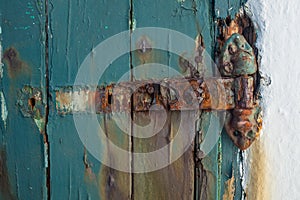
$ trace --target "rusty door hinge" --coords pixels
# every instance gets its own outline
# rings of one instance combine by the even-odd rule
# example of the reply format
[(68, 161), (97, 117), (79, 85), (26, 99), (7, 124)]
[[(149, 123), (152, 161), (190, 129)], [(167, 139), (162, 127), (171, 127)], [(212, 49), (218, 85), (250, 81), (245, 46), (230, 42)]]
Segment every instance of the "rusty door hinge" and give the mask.
[[(56, 108), (57, 112), (62, 115), (81, 112), (92, 113), (131, 112), (138, 112), (163, 109), (172, 111), (179, 110), (195, 110), (199, 109), (206, 110), (226, 110), (228, 113), (225, 127), (229, 136), (233, 141), (235, 145), (242, 149), (247, 149), (258, 136), (261, 125), (260, 110), (259, 106), (254, 95), (254, 80), (253, 75), (257, 70), (256, 61), (253, 50), (242, 35), (237, 34), (233, 34), (227, 41), (223, 47), (219, 68), (222, 77), (206, 78), (195, 77), (183, 78), (176, 78), (160, 80), (148, 80), (129, 82), (122, 82), (105, 86), (82, 86), (62, 87), (55, 90)], [(28, 99), (28, 105), (22, 105), (21, 110), (24, 116), (32, 116), (35, 120), (39, 119), (40, 112), (37, 107), (42, 102), (37, 100), (33, 94)], [(32, 100), (40, 103), (33, 106)], [(30, 89), (34, 91), (39, 89)]]

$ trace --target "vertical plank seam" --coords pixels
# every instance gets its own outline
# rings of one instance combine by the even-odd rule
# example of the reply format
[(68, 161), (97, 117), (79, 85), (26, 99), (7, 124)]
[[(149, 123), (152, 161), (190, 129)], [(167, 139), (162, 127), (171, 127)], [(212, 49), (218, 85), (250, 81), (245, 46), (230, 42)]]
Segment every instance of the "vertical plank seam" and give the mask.
[(50, 180), (51, 176), (50, 169), (50, 151), (49, 138), (47, 126), (49, 118), (49, 100), (50, 96), (49, 81), (49, 42), (49, 7), (48, 9), (49, 4), (49, 0), (45, 0), (45, 74), (46, 100), (45, 119), (45, 124), (44, 131), (45, 129), (44, 136), (44, 143), (45, 153), (47, 157), (46, 176), (46, 177), (47, 199), (50, 200), (51, 198), (51, 184)]
[[(217, 198), (220, 199), (221, 199), (221, 193), (222, 175), (222, 170), (223, 158), (222, 154), (223, 150), (222, 143), (222, 137), (220, 137), (218, 142), (217, 145), (218, 145), (217, 152), (217, 175)], [(215, 4), (215, 0), (212, 0), (212, 4), (211, 15), (212, 13), (211, 21), (213, 28), (211, 29), (212, 33), (211, 32), (212, 38), (212, 60), (214, 61), (216, 60), (216, 56), (215, 53), (217, 49), (216, 45), (217, 29), (218, 28), (216, 23), (217, 19)], [(228, 0), (228, 4), (229, 6), (229, 1), (231, 0)], [(215, 71), (214, 73), (216, 73)]]
[[(130, 154), (129, 158), (131, 159), (130, 165), (131, 170), (130, 175), (131, 180), (130, 191), (130, 199), (133, 200), (134, 198), (134, 177), (132, 173), (134, 166), (134, 160), (133, 155), (134, 149), (133, 138), (134, 140), (133, 131), (133, 120), (134, 114), (133, 112), (134, 108), (133, 103), (131, 103), (131, 111), (130, 116), (131, 114), (131, 119), (130, 126), (131, 126), (130, 130), (131, 134), (129, 143), (130, 145)], [(132, 33), (134, 30), (134, 21), (133, 0), (128, 0), (130, 1), (129, 20), (130, 38), (129, 37), (130, 45), (130, 50), (129, 54), (130, 58), (130, 81), (133, 81), (133, 64), (132, 45)], [(131, 102), (134, 102), (133, 101), (133, 95), (131, 95)]]

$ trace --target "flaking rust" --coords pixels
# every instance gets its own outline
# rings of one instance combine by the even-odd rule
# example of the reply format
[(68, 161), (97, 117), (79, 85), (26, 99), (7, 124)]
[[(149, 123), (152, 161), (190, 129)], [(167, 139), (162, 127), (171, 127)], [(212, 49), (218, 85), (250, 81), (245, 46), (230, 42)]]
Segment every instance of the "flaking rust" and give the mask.
[(20, 110), (24, 117), (30, 117), (34, 119), (34, 121), (38, 128), (41, 133), (45, 132), (44, 131), (45, 123), (45, 106), (42, 100), (42, 93), (40, 89), (31, 87), (32, 86), (24, 86), (18, 93), (18, 97), (17, 104)]
[[(112, 84), (90, 88), (89, 86), (77, 87), (69, 87), (61, 88), (56, 91), (56, 108), (59, 114), (69, 114), (79, 112), (109, 113), (114, 112), (141, 112), (153, 109), (178, 110), (227, 110), (227, 118), (225, 126), (228, 134), (236, 146), (243, 150), (249, 147), (258, 136), (261, 128), (261, 114), (258, 100), (255, 94), (256, 89), (257, 67), (257, 63), (253, 44), (248, 42), (251, 34), (243, 35), (252, 31), (250, 24), (247, 20), (243, 20), (242, 15), (233, 20), (227, 19), (223, 22), (224, 27), (220, 28), (219, 47), (220, 51), (217, 51), (218, 65), (222, 77), (208, 78), (204, 78), (201, 68), (202, 52), (203, 45), (200, 35), (197, 39), (197, 52), (195, 62), (180, 57), (179, 64), (183, 69), (190, 72), (190, 76), (186, 77), (157, 80), (132, 81)], [(136, 44), (137, 52), (142, 63), (149, 58), (145, 55), (152, 54), (151, 41), (146, 37), (141, 37)], [(198, 67), (194, 71), (190, 70), (194, 68), (191, 63), (197, 63)]]
[[(123, 82), (115, 84), (111, 84), (106, 86), (99, 86), (95, 88), (73, 86), (60, 88), (56, 90), (56, 106), (57, 112), (62, 115), (82, 112), (93, 113), (129, 112), (134, 111), (138, 112), (149, 111), (150, 109), (181, 110), (197, 110), (201, 109), (208, 110), (224, 110), (233, 109), (240, 99), (235, 100), (234, 91), (234, 87), (235, 79), (231, 78), (211, 78), (204, 80), (201, 78), (171, 78), (173, 79), (155, 80), (148, 80), (129, 82)], [(247, 82), (253, 83), (246, 78)]]
[(237, 15), (235, 19), (225, 18), (227, 19), (219, 21), (219, 43), (218, 60), (220, 73), (224, 77), (230, 77), (235, 79), (233, 85), (235, 107), (231, 110), (227, 112), (227, 118), (225, 126), (227, 133), (236, 146), (242, 150), (247, 149), (259, 136), (262, 124), (262, 115), (258, 100), (254, 92), (256, 89), (255, 80), (257, 76), (257, 62), (254, 49), (254, 42), (256, 37), (251, 22), (247, 16)]

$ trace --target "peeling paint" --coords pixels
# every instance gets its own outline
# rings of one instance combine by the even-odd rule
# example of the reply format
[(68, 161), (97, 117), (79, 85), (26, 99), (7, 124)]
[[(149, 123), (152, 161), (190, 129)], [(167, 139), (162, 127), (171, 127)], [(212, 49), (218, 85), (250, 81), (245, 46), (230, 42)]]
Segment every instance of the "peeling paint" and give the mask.
[(8, 112), (6, 103), (5, 98), (3, 92), (0, 92), (1, 108), (1, 117), (4, 124), (5, 129), (6, 129), (7, 123)]
[(247, 181), (248, 175), (248, 171), (250, 168), (248, 169), (248, 162), (247, 158), (248, 156), (248, 152), (246, 151), (239, 151), (237, 155), (238, 157), (240, 178), (241, 182), (242, 192), (241, 200), (245, 200), (246, 198), (247, 193), (246, 192), (247, 185), (246, 184), (248, 180)]
[[(223, 196), (223, 200), (232, 200), (234, 199), (235, 189), (235, 179), (234, 175), (231, 178), (225, 182), (225, 190)], [(231, 173), (233, 174), (235, 173)]]
[(2, 29), (0, 25), (0, 77), (2, 80), (3, 76), (3, 67), (4, 65), (2, 61), (3, 57), (3, 51), (2, 42), (2, 38), (1, 33), (2, 35)]

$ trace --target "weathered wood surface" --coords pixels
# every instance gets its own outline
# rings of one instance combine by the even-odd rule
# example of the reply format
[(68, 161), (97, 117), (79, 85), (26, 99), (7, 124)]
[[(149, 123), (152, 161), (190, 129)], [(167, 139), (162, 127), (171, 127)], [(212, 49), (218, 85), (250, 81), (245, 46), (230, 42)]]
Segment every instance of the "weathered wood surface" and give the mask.
[[(4, 56), (5, 65), (0, 85), (5, 101), (1, 95), (2, 120), (5, 116), (3, 110), (6, 104), (8, 112), (7, 119), (1, 121), (0, 154), (0, 199), (168, 199), (226, 199), (228, 180), (234, 180), (234, 199), (240, 199), (242, 195), (240, 164), (242, 155), (224, 132), (213, 150), (195, 166), (194, 157), (194, 144), (177, 160), (168, 166), (157, 171), (147, 173), (131, 174), (112, 169), (102, 164), (88, 152), (82, 143), (75, 128), (72, 115), (60, 116), (55, 108), (56, 88), (72, 85), (79, 67), (89, 52), (98, 44), (113, 35), (126, 30), (142, 27), (163, 27), (179, 31), (195, 39), (201, 33), (206, 51), (213, 57), (217, 33), (216, 18), (224, 18), (228, 15), (235, 16), (244, 0), (225, 1), (218, 0), (194, 1), (190, 0), (180, 1), (136, 0), (126, 1), (115, 0), (63, 1), (58, 0), (21, 2), (0, 0), (1, 34), (4, 53), (11, 47), (18, 52), (12, 61), (8, 55)], [(167, 113), (168, 118), (164, 127), (157, 136), (145, 139), (134, 138), (118, 128), (109, 114), (98, 115), (98, 119), (106, 134), (113, 142), (126, 150), (147, 152), (168, 144), (176, 133), (179, 120), (192, 114), (192, 110), (181, 113), (173, 111)], [(171, 64), (178, 71), (183, 70), (178, 63), (179, 57), (153, 49), (147, 57), (136, 52), (125, 54), (111, 64), (99, 83), (106, 84), (117, 81), (128, 70), (144, 63), (157, 62), (167, 65)], [(33, 119), (24, 117), (16, 104), (18, 100), (18, 93), (25, 85), (42, 88), (44, 106), (49, 102), (48, 124), (41, 135)], [(134, 122), (142, 124), (150, 120), (144, 113), (132, 113)], [(201, 118), (203, 138), (211, 112), (203, 112)], [(185, 124), (187, 131), (196, 131), (193, 122), (188, 120)], [(128, 130), (133, 136), (139, 132), (131, 127), (133, 122), (128, 120)], [(153, 122), (161, 120), (159, 111), (152, 118)], [(129, 36), (126, 40), (130, 45), (135, 44)], [(176, 150), (179, 146), (170, 146), (170, 152)], [(107, 148), (107, 160), (111, 156)], [(112, 157), (110, 162), (119, 162)], [(132, 116), (124, 116), (126, 120)], [(166, 71), (165, 77), (170, 78)], [(127, 77), (128, 82), (133, 77)], [(212, 73), (213, 69), (206, 69)]]
[[(153, 1), (133, 1), (133, 19), (136, 23), (136, 28), (145, 27), (159, 27), (166, 28), (182, 32), (192, 38), (196, 41), (196, 37), (201, 33), (201, 28), (203, 24), (210, 24), (209, 10), (210, 6), (208, 1), (197, 2), (193, 1), (162, 1), (157, 0)], [(133, 180), (134, 186), (133, 195), (134, 199), (194, 199), (195, 188), (194, 187), (194, 171), (195, 167), (194, 162), (194, 145), (191, 145), (188, 150), (177, 160), (172, 164), (170, 158), (170, 165), (157, 171), (149, 173), (133, 174)], [(153, 151), (169, 144), (173, 140), (175, 135), (179, 134), (178, 126), (183, 118), (187, 117), (193, 113), (188, 112), (172, 112), (168, 113), (168, 120), (165, 124), (165, 128), (160, 131), (156, 136), (145, 139), (133, 139), (133, 146), (135, 151)], [(174, 67), (173, 69), (180, 72), (184, 72), (179, 63), (179, 56), (170, 53), (166, 51), (151, 49), (153, 50), (144, 53), (139, 51), (133, 52), (133, 67), (148, 63), (158, 63), (163, 64), (169, 67)], [(195, 125), (193, 121), (184, 121), (185, 125), (185, 129), (179, 131), (183, 131), (183, 135), (188, 138), (191, 133), (195, 131)], [(202, 33), (206, 40), (208, 48), (212, 39), (210, 33), (210, 26), (208, 29), (204, 29)], [(170, 150), (169, 156), (171, 156), (173, 151), (182, 150), (180, 144), (176, 146), (172, 145), (169, 146)], [(142, 80), (148, 78), (151, 72), (145, 72), (144, 76), (133, 78), (138, 78)], [(135, 113), (134, 117), (138, 119), (143, 117), (144, 113)], [(163, 76), (170, 78), (169, 71), (161, 72)], [(163, 120), (158, 115), (153, 120)], [(171, 45), (176, 41), (170, 36)], [(132, 41), (133, 44), (137, 44), (139, 41), (137, 37), (137, 41)], [(139, 131), (133, 130), (133, 136)], [(200, 10), (202, 12), (196, 12), (196, 10)], [(198, 13), (202, 16), (198, 16)]]
[[(88, 1), (71, 1), (49, 0), (49, 16), (50, 28), (49, 32), (52, 38), (49, 45), (50, 49), (50, 83), (52, 99), (51, 103), (51, 112), (48, 125), (49, 129), (50, 144), (51, 170), (51, 199), (130, 199), (131, 183), (131, 175), (107, 167), (94, 158), (85, 148), (81, 142), (74, 125), (73, 119), (71, 115), (59, 116), (55, 110), (55, 89), (60, 86), (66, 86), (73, 85), (78, 69), (86, 56), (101, 42), (113, 35), (129, 29), (129, 22), (130, 2), (117, 0), (101, 1), (96, 0)], [(97, 116), (107, 136), (123, 148), (128, 150), (130, 147), (128, 137), (118, 129), (108, 115)], [(129, 54), (126, 54), (111, 64), (99, 83), (106, 83), (115, 82), (130, 68), (129, 59)], [(109, 159), (111, 154), (108, 146), (106, 157)], [(93, 74), (93, 71), (89, 71), (88, 74)], [(124, 38), (129, 43), (129, 38)], [(113, 157), (111, 162), (114, 162)]]
[[(47, 151), (44, 143), (44, 133), (39, 133), (39, 129), (31, 118), (26, 118), (19, 110), (17, 102), (21, 90), (25, 85), (29, 85), (45, 89), (45, 78), (43, 75), (45, 72), (45, 22), (44, 1), (27, 1), (0, 1), (0, 38), (3, 50), (1, 51), (0, 66), (1, 119), (0, 142), (0, 199), (42, 199), (47, 196), (46, 181), (47, 156), (43, 153)], [(23, 105), (27, 108), (28, 104), (26, 100)]]

